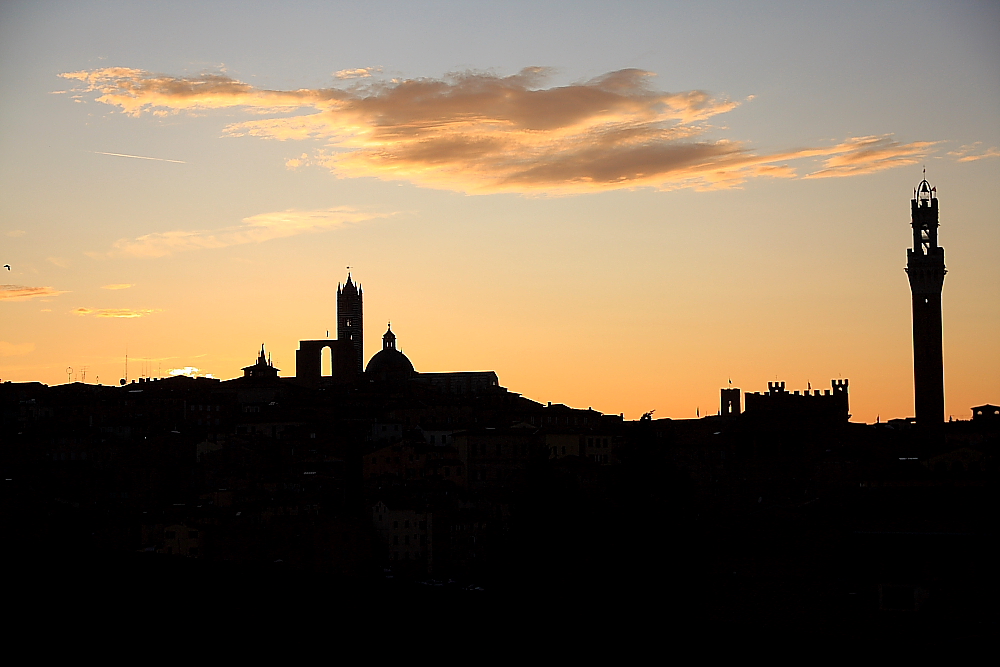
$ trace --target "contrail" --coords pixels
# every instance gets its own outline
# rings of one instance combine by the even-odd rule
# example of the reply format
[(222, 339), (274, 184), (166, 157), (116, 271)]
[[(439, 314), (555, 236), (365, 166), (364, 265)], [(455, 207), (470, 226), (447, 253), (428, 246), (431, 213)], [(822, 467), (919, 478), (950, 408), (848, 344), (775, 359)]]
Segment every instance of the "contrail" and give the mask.
[(96, 154), (129, 158), (141, 159), (159, 161), (163, 161), (175, 163), (187, 163), (184, 161), (167, 159), (152, 157), (123, 154), (105, 152), (91, 151)]

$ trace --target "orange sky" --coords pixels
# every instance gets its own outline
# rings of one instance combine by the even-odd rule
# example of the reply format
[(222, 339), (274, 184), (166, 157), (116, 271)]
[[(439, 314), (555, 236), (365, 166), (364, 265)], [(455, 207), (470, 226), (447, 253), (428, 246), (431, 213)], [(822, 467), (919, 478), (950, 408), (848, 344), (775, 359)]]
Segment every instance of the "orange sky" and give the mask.
[[(863, 19), (823, 6), (815, 14), (735, 15), (719, 24), (722, 3), (703, 11), (656, 4), (618, 13), (602, 3), (584, 3), (573, 19), (516, 5), (474, 40), (465, 37), (483, 8), (456, 7), (434, 19), (408, 10), (379, 22), (304, 5), (277, 16), (263, 5), (237, 30), (221, 5), (209, 4), (199, 24), (186, 23), (182, 6), (155, 21), (125, 20), (106, 4), (53, 16), (17, 2), (2, 10), (0, 96), (0, 262), (11, 265), (0, 290), (0, 379), (60, 383), (70, 378), (118, 382), (127, 348), (130, 375), (198, 372), (233, 378), (265, 342), (283, 376), (293, 374), (296, 341), (335, 332), (335, 291), (349, 264), (365, 289), (366, 357), (378, 350), (387, 319), (418, 371), (496, 369), (503, 385), (530, 398), (617, 413), (685, 417), (715, 412), (723, 385), (759, 392), (777, 377), (791, 389), (828, 387), (832, 378), (849, 377), (855, 422), (912, 415), (909, 289), (903, 268), (909, 236), (909, 201), (924, 166), (941, 199), (941, 241), (949, 270), (944, 289), (946, 413), (966, 419), (971, 405), (1000, 402), (1000, 239), (994, 194), (1000, 184), (1000, 64), (995, 16), (925, 7), (922, 17), (895, 16), (899, 34), (875, 38), (868, 26), (889, 20), (882, 6)], [(938, 38), (926, 45), (908, 38), (929, 21)], [(100, 27), (105, 42), (84, 39)]]

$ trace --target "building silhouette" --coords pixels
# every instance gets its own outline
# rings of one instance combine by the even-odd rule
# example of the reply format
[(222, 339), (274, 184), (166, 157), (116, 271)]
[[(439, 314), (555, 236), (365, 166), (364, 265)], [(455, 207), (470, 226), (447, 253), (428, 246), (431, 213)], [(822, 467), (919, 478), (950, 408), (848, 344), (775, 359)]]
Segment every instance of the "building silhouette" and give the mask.
[[(818, 426), (824, 426), (847, 423), (850, 417), (849, 408), (848, 379), (832, 379), (830, 389), (823, 390), (815, 389), (787, 391), (785, 382), (768, 382), (768, 392), (745, 392), (744, 397), (744, 416), (758, 421), (765, 420), (792, 424), (806, 423)], [(722, 389), (722, 398), (723, 416), (739, 415), (739, 389)]]
[(391, 323), (387, 326), (387, 330), (383, 337), (383, 349), (374, 355), (368, 363), (365, 373), (371, 381), (386, 382), (398, 382), (408, 380), (416, 375), (413, 365), (410, 361), (396, 346), (396, 336), (391, 330)]
[(939, 212), (936, 191), (925, 178), (915, 190), (911, 205), (911, 222), (913, 237), (913, 247), (907, 250), (907, 271), (912, 297), (912, 311), (915, 417), (917, 426), (924, 429), (937, 428), (944, 422), (944, 401), (941, 294), (945, 275), (944, 249), (938, 245)]
[(280, 369), (275, 368), (272, 363), (269, 356), (265, 354), (264, 344), (262, 344), (260, 353), (255, 364), (242, 368), (245, 378), (263, 379), (265, 378), (278, 379), (278, 374)]
[(354, 285), (350, 272), (346, 281), (342, 286), (338, 283), (337, 298), (337, 336), (340, 341), (351, 341), (356, 351), (356, 371), (361, 374), (363, 367), (363, 292), (359, 285)]

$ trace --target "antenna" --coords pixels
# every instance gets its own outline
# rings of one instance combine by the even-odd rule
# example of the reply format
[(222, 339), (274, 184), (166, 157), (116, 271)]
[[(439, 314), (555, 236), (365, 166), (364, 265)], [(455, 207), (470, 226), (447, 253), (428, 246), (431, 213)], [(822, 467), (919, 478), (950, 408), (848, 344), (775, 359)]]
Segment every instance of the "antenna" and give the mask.
[(90, 367), (85, 365), (85, 366), (80, 367), (80, 377), (81, 381), (85, 382), (86, 377), (86, 373), (89, 368)]
[(72, 377), (73, 369), (72, 367), (67, 367), (66, 371), (68, 376), (67, 383), (69, 383), (72, 381)]
[(128, 384), (128, 348), (126, 344), (125, 359), (125, 371), (124, 375), (125, 375), (123, 384)]

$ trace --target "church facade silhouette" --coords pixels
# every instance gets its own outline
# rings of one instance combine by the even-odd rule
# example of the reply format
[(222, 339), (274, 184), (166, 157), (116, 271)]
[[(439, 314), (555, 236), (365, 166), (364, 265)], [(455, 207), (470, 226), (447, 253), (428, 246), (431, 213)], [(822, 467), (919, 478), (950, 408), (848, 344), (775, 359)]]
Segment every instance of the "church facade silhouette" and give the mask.
[[(493, 371), (477, 371), (422, 373), (416, 371), (411, 361), (398, 349), (396, 336), (389, 324), (383, 338), (383, 347), (364, 365), (363, 291), (349, 273), (346, 281), (337, 287), (337, 340), (331, 338), (300, 340), (296, 356), (295, 382), (314, 387), (327, 384), (344, 385), (361, 382), (381, 388), (398, 388), (410, 382), (426, 385), (445, 393), (472, 394), (501, 389), (497, 374)], [(322, 359), (325, 348), (331, 350), (329, 366), (324, 369)]]

